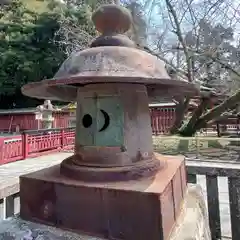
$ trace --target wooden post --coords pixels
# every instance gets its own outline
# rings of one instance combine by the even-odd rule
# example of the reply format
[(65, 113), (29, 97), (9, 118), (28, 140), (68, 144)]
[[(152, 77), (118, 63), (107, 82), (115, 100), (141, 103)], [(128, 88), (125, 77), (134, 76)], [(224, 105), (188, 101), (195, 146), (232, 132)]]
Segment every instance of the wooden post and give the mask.
[(218, 184), (218, 180), (216, 175), (210, 176), (206, 175), (207, 196), (209, 223), (210, 227), (212, 236), (212, 240), (216, 240), (221, 239), (221, 230), (219, 204), (219, 199)]
[(232, 236), (232, 240), (236, 240), (240, 239), (240, 227), (239, 229), (240, 221), (240, 179), (235, 177), (229, 177), (228, 179), (229, 197), (230, 208), (231, 226)]
[(188, 173), (187, 176), (187, 182), (189, 183), (196, 184), (197, 182), (197, 175), (195, 174)]
[(0, 199), (0, 220), (3, 220), (5, 218), (4, 213), (4, 200), (2, 199)]
[(28, 134), (26, 134), (25, 131), (22, 135), (22, 142), (23, 146), (22, 144), (23, 154), (23, 159), (26, 159), (28, 156), (29, 149), (28, 140)]
[(6, 197), (6, 216), (4, 217), (8, 218), (14, 216), (14, 195), (9, 195), (11, 196)]
[(62, 129), (61, 132), (61, 147), (63, 150), (65, 142), (64, 140), (65, 134), (64, 133), (64, 129)]
[[(239, 109), (239, 114), (237, 114), (237, 123), (236, 121), (237, 127), (237, 136), (239, 136), (240, 134), (240, 111)], [(240, 108), (240, 107), (239, 106), (239, 108)]]

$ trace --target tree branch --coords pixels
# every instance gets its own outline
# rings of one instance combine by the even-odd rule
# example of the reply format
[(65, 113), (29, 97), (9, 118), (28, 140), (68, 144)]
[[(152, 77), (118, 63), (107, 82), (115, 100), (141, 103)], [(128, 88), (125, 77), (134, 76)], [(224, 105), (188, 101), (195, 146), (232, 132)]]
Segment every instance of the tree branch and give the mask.
[(167, 7), (173, 18), (174, 23), (176, 28), (176, 34), (180, 43), (181, 43), (183, 50), (184, 53), (186, 58), (187, 68), (187, 74), (189, 82), (192, 82), (193, 80), (192, 69), (192, 65), (191, 58), (189, 54), (189, 52), (185, 43), (181, 29), (180, 22), (179, 24), (178, 18), (176, 12), (173, 7), (170, 1), (171, 0), (165, 0)]
[(139, 47), (140, 48), (146, 51), (155, 56), (166, 63), (166, 65), (170, 66), (171, 68), (177, 72), (179, 72), (182, 76), (183, 77), (185, 78), (188, 77), (188, 73), (178, 68), (171, 63), (166, 59), (159, 54), (158, 54), (153, 51), (148, 47), (146, 46), (142, 46), (138, 45)]
[(236, 93), (227, 99), (222, 103), (214, 108), (210, 111), (199, 118), (195, 126), (196, 126), (196, 130), (198, 130), (205, 126), (210, 120), (214, 119), (229, 109), (232, 109), (239, 101), (240, 103), (240, 91), (239, 89)]
[[(224, 68), (233, 72), (236, 76), (240, 77), (240, 72), (237, 71), (228, 64), (223, 62), (218, 58), (213, 56), (212, 55), (205, 52), (201, 52), (193, 49), (188, 48), (188, 51), (190, 51), (195, 54), (199, 55), (203, 55), (216, 62), (223, 66)], [(182, 48), (173, 48), (176, 49), (184, 51), (184, 49)]]

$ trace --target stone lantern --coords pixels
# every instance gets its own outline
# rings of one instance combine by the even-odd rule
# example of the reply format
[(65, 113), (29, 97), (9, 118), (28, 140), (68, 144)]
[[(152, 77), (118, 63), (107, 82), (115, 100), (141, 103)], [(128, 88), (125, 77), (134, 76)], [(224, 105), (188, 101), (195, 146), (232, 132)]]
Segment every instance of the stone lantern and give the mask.
[(42, 128), (45, 129), (51, 129), (53, 124), (54, 119), (53, 116), (53, 106), (50, 100), (45, 100), (43, 105), (38, 106), (37, 109), (41, 114)]
[(165, 157), (153, 152), (152, 133), (148, 103), (150, 99), (157, 96), (181, 94), (186, 96), (198, 94), (198, 89), (191, 83), (171, 79), (166, 72), (163, 62), (152, 55), (136, 48), (133, 42), (123, 34), (131, 27), (131, 16), (127, 10), (119, 6), (113, 5), (103, 5), (93, 14), (92, 18), (97, 30), (103, 34), (91, 43), (90, 48), (73, 54), (65, 61), (53, 79), (43, 81), (26, 85), (22, 88), (23, 93), (28, 96), (72, 102), (77, 101), (77, 114), (75, 144), (74, 154), (59, 165), (20, 177), (20, 185), (21, 217), (28, 220), (37, 221), (66, 229), (83, 232), (109, 239), (146, 240), (168, 239), (172, 229), (180, 212), (182, 203), (187, 190), (185, 165), (183, 157)]

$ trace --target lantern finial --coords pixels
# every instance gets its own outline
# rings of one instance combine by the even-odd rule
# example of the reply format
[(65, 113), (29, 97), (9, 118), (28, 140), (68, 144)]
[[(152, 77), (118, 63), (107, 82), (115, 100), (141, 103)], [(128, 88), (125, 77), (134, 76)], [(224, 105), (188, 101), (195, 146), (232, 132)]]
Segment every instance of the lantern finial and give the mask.
[(130, 29), (132, 20), (131, 14), (130, 13), (127, 9), (117, 5), (113, 4), (109, 4), (107, 5), (103, 5), (98, 8), (93, 14), (92, 16), (92, 20), (94, 23), (97, 30), (103, 34), (115, 33), (119, 33), (122, 34), (126, 32)]

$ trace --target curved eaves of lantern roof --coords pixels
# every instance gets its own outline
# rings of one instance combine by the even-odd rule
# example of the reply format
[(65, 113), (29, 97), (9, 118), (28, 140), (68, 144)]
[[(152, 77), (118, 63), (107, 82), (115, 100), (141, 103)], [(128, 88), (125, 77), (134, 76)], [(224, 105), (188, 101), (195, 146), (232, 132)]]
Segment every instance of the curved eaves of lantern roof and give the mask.
[(88, 84), (104, 83), (115, 83), (142, 84), (146, 86), (148, 91), (149, 97), (152, 98), (163, 95), (173, 96), (178, 94), (189, 96), (198, 94), (198, 90), (195, 85), (182, 80), (171, 79), (166, 70), (164, 62), (156, 57), (145, 51), (135, 48), (135, 44), (123, 34), (131, 27), (131, 17), (128, 11), (124, 8), (114, 5), (104, 5), (94, 13), (92, 18), (98, 31), (103, 34), (93, 41), (88, 49), (74, 53), (67, 59), (64, 62), (53, 78), (25, 85), (22, 89), (23, 93), (28, 96), (45, 99), (67, 101), (73, 101), (76, 99), (77, 89)]

